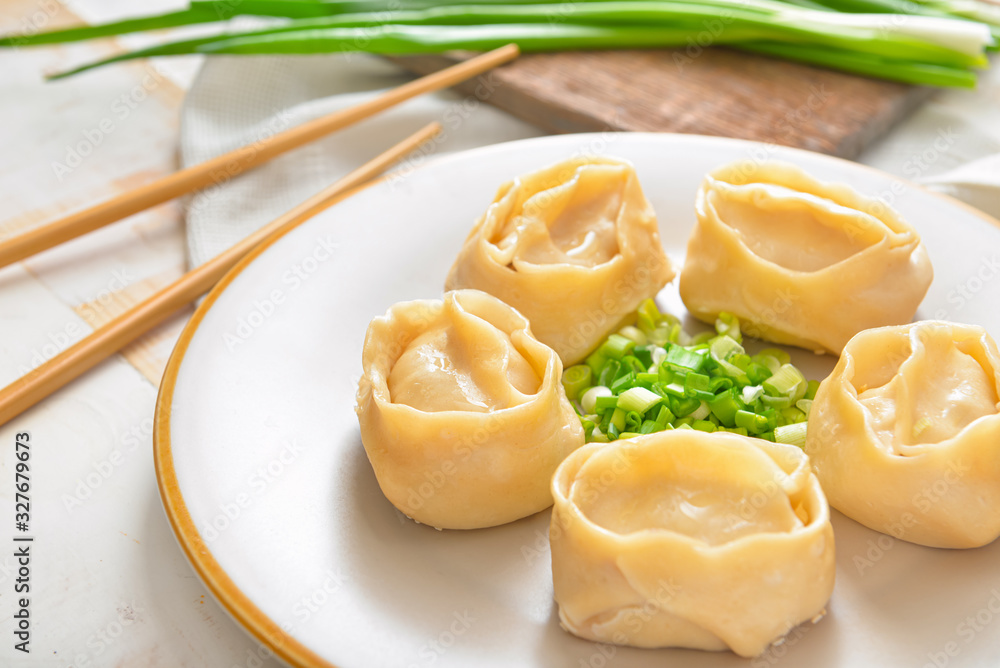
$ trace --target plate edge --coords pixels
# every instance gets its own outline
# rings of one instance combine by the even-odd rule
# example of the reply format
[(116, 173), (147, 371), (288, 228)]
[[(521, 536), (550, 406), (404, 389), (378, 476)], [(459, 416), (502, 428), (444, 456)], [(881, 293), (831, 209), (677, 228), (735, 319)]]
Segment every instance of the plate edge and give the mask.
[[(193, 521), (182, 496), (173, 463), (170, 436), (170, 417), (177, 376), (187, 350), (204, 317), (230, 284), (257, 258), (293, 230), (316, 216), (289, 228), (260, 244), (243, 257), (213, 288), (198, 307), (182, 331), (168, 360), (161, 382), (154, 413), (153, 448), (154, 465), (161, 502), (176, 539), (188, 561), (225, 611), (259, 642), (288, 664), (305, 668), (337, 668), (288, 634), (251, 602), (217, 562), (205, 544)], [(843, 158), (792, 147), (755, 141), (704, 135), (672, 133), (624, 132), (615, 134), (664, 137), (672, 136), (726, 143), (736, 142), (750, 146), (774, 146), (779, 150), (805, 154), (843, 163), (896, 180), (965, 210), (996, 228), (1000, 228), (1000, 221), (972, 206), (950, 196), (930, 190), (919, 184), (867, 165)], [(419, 170), (466, 157), (470, 154), (485, 153), (519, 143), (546, 141), (554, 138), (601, 136), (609, 133), (577, 133), (569, 135), (557, 135), (503, 142), (436, 157), (415, 168)], [(391, 179), (391, 173), (375, 179), (334, 199), (330, 207), (370, 187)]]
[[(174, 391), (178, 374), (186, 352), (203, 319), (232, 282), (257, 258), (292, 231), (319, 215), (321, 211), (310, 218), (300, 221), (260, 243), (238, 261), (208, 293), (184, 327), (169, 358), (162, 377), (154, 411), (153, 450), (154, 466), (160, 498), (175, 538), (186, 558), (222, 608), (262, 646), (287, 664), (302, 668), (337, 668), (288, 634), (250, 600), (217, 562), (196, 527), (182, 495), (173, 462), (170, 434), (170, 421)], [(389, 178), (382, 175), (331, 200), (323, 211)]]

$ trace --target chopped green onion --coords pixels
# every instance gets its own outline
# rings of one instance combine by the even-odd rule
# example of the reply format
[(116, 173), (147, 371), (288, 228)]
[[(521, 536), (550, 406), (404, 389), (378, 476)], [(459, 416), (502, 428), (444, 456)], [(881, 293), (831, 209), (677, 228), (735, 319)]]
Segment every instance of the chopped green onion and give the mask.
[(779, 371), (783, 363), (777, 358), (770, 355), (760, 353), (752, 358), (753, 362), (767, 368), (771, 375)]
[(732, 378), (721, 376), (717, 376), (710, 379), (710, 390), (713, 394), (717, 394), (723, 390), (727, 390), (735, 386)]
[(776, 427), (773, 432), (774, 440), (779, 443), (783, 443), (793, 445), (800, 447), (804, 447), (806, 439), (807, 429), (807, 422), (800, 422)]
[(791, 397), (782, 396), (778, 397), (771, 396), (764, 394), (760, 399), (763, 405), (769, 408), (781, 409), (790, 408), (793, 404)]
[(721, 312), (718, 316), (715, 322), (715, 327), (718, 334), (732, 339), (737, 343), (742, 343), (742, 338), (739, 320), (734, 314), (726, 312)]
[(607, 361), (600, 372), (599, 377), (599, 385), (610, 386), (618, 376), (621, 369), (621, 362), (612, 359)]
[(772, 396), (784, 396), (797, 400), (803, 397), (807, 389), (807, 381), (799, 370), (790, 364), (783, 364), (775, 374), (763, 382), (763, 387), (766, 393)]
[(610, 433), (611, 426), (611, 421), (614, 414), (614, 409), (603, 412), (603, 416), (598, 427), (599, 431), (606, 433)]
[(635, 341), (618, 334), (612, 334), (606, 340), (599, 350), (608, 358), (620, 360), (625, 355), (629, 353), (636, 345)]
[(597, 396), (595, 399), (595, 410), (600, 413), (608, 410), (617, 408), (618, 398), (609, 394), (606, 396)]
[(657, 328), (661, 317), (661, 314), (653, 299), (645, 299), (639, 306), (637, 312), (637, 320), (639, 328), (648, 336)]
[(635, 385), (636, 381), (636, 374), (632, 372), (629, 372), (622, 374), (611, 383), (610, 387), (613, 393), (617, 394)]
[(702, 402), (693, 398), (687, 398), (677, 399), (672, 397), (669, 406), (670, 410), (679, 418), (683, 418), (687, 417), (692, 413), (699, 408)]
[(687, 345), (690, 339), (690, 338), (683, 330), (679, 324), (672, 324), (669, 329), (669, 342), (674, 344)]
[(659, 381), (659, 377), (657, 373), (637, 373), (636, 378), (637, 382), (642, 383), (650, 384), (651, 385)]
[(809, 417), (813, 400), (809, 399), (801, 399), (795, 403), (796, 408), (803, 412), (807, 420)]
[(711, 341), (710, 348), (710, 353), (713, 358), (718, 361), (725, 360), (731, 356), (737, 354), (743, 354), (746, 352), (739, 342), (728, 336), (718, 336)]
[(684, 381), (685, 396), (699, 396), (698, 393), (701, 392), (708, 393), (711, 379), (708, 375), (699, 373), (692, 372), (687, 374)]
[(780, 409), (780, 423), (785, 425), (803, 422), (806, 420), (806, 416), (804, 412), (794, 407), (789, 407), (787, 408)]
[(687, 416), (695, 420), (703, 420), (708, 417), (710, 413), (710, 409), (705, 401), (700, 401), (698, 407)]
[(735, 423), (737, 427), (742, 427), (748, 430), (748, 432), (755, 434), (759, 434), (767, 429), (768, 422), (765, 416), (744, 410), (738, 410), (735, 415)]
[(645, 346), (647, 343), (647, 337), (639, 328), (630, 325), (624, 327), (619, 330), (618, 334), (633, 341), (636, 346)]
[(747, 375), (750, 382), (756, 384), (761, 384), (773, 375), (772, 371), (766, 366), (750, 360), (746, 370)]
[(735, 427), (735, 415), (738, 410), (742, 410), (743, 406), (732, 391), (719, 393), (707, 403), (712, 413), (719, 419), (721, 423), (728, 427)]
[(676, 418), (667, 406), (660, 406), (656, 419), (657, 424), (665, 427), (670, 424)]
[[(689, 340), (672, 316), (660, 313), (654, 304), (645, 302), (637, 316), (638, 326), (610, 335), (584, 363), (567, 369), (564, 378), (568, 396), (575, 395), (574, 407), (581, 416), (588, 442), (601, 442), (672, 429), (687, 428), (708, 432), (725, 431), (773, 440), (787, 426), (806, 422), (812, 401), (804, 397), (812, 387), (790, 363), (788, 354), (777, 348), (766, 349), (751, 358), (732, 336), (739, 329), (739, 321), (719, 318), (724, 335), (707, 332)], [(671, 338), (689, 343), (666, 343), (665, 348), (654, 344), (637, 345), (636, 330), (644, 334), (671, 327)]]
[(807, 385), (807, 389), (804, 398), (810, 400), (814, 399), (818, 390), (820, 386), (820, 382), (816, 380), (809, 380)]
[(592, 370), (586, 365), (574, 365), (564, 370), (562, 377), (562, 383), (568, 397), (571, 401), (575, 401), (585, 389), (592, 385)]
[(599, 377), (608, 360), (608, 358), (598, 349), (592, 353), (586, 358), (585, 362), (591, 369), (594, 377)]
[(762, 386), (756, 385), (747, 385), (742, 388), (742, 399), (745, 404), (751, 404), (754, 402), (764, 394), (764, 390)]
[[(627, 355), (622, 358), (622, 367), (628, 371), (635, 373), (645, 373), (649, 365), (649, 362), (641, 360), (635, 355)], [(647, 351), (640, 351), (641, 355)]]
[(606, 443), (610, 440), (606, 434), (598, 429), (594, 429), (591, 433), (586, 442), (601, 442)]
[(644, 420), (639, 430), (639, 434), (646, 434), (653, 433), (659, 431), (663, 429), (656, 421), (652, 420)]
[(679, 345), (673, 345), (668, 350), (664, 360), (664, 364), (691, 370), (697, 372), (703, 368), (705, 361), (705, 356), (687, 349)]
[(651, 357), (652, 363), (650, 369), (651, 372), (663, 362), (667, 355), (666, 349), (661, 346), (657, 346), (652, 350)]
[(641, 363), (641, 369), (635, 369), (638, 371), (647, 371), (652, 363), (652, 354), (657, 348), (656, 346), (648, 345), (637, 345), (632, 352), (633, 357)]
[(691, 346), (696, 346), (708, 343), (711, 339), (715, 337), (714, 333), (707, 331), (696, 334), (697, 335), (691, 336), (688, 345)]

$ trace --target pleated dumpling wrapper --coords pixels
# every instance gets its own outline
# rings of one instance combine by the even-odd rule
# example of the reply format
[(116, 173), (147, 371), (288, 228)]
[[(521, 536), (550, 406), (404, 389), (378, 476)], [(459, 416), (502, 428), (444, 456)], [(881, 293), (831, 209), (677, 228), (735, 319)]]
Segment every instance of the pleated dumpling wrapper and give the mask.
[(662, 246), (655, 214), (644, 196), (632, 164), (617, 159), (580, 156), (504, 183), (483, 217), (476, 222), (446, 280), (445, 289), (476, 288), (494, 295), (526, 315), (537, 338), (557, 351), (565, 366), (577, 363), (635, 312), (642, 299), (654, 296), (676, 273)]
[(833, 507), (868, 527), (911, 542), (935, 547), (968, 548), (989, 544), (1000, 535), (1000, 356), (992, 338), (981, 327), (934, 321), (862, 331), (849, 342), (832, 374), (820, 385), (811, 408), (805, 449)]
[(803, 621), (821, 618), (832, 591), (835, 577), (834, 538), (825, 497), (802, 449), (734, 434), (679, 429), (603, 444), (588, 444), (571, 455), (561, 464), (553, 479), (554, 506), (550, 529), (555, 598), (563, 627), (576, 635), (594, 641), (649, 648), (670, 647), (733, 651), (744, 657), (756, 656)]
[(584, 443), (583, 428), (561, 385), (562, 364), (553, 350), (532, 337), (526, 318), (491, 295), (473, 289), (445, 293), (444, 299), (398, 303), (370, 323), (363, 349), (363, 372), (357, 395), (357, 410), (363, 443), (383, 493), (394, 506), (411, 518), (437, 528), (474, 529), (507, 523), (543, 510), (552, 503), (549, 485), (553, 472), (564, 457)]
[(712, 323), (721, 311), (734, 313), (745, 323), (744, 330), (756, 338), (839, 354), (851, 336), (867, 328), (901, 324), (911, 321), (934, 276), (927, 252), (917, 233), (892, 209), (880, 201), (862, 196), (845, 184), (820, 183), (792, 164), (773, 161), (764, 163), (736, 162), (707, 174), (696, 196), (697, 223), (690, 239), (679, 285), (680, 294), (688, 310), (699, 319)]

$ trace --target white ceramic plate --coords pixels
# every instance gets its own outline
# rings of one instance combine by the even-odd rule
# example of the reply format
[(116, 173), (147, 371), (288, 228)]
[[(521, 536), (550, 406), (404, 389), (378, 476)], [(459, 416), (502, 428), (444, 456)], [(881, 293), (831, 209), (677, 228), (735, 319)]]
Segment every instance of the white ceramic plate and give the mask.
[[(467, 532), (439, 531), (408, 521), (383, 498), (363, 450), (353, 408), (363, 337), (369, 320), (397, 301), (439, 296), (448, 269), (475, 218), (482, 213), (502, 181), (581, 152), (603, 153), (631, 160), (658, 215), (666, 251), (679, 264), (694, 220), (693, 199), (702, 175), (718, 165), (739, 158), (790, 160), (820, 179), (841, 181), (893, 203), (920, 232), (930, 251), (936, 276), (917, 318), (938, 317), (979, 324), (1000, 336), (1000, 280), (995, 280), (1000, 227), (970, 208), (857, 164), (805, 152), (726, 139), (656, 134), (565, 135), (503, 144), (434, 161), (402, 179), (384, 181), (330, 209), (241, 264), (203, 304), (182, 337), (167, 371), (158, 404), (156, 463), (165, 507), (185, 553), (219, 600), (241, 624), (291, 664), (362, 668), (414, 666), (745, 666), (748, 662), (728, 653), (618, 648), (582, 641), (560, 630), (553, 601), (547, 539), (548, 511), (503, 527)], [(751, 662), (751, 666), (997, 666), (1000, 660), (1000, 543), (970, 551), (936, 550), (893, 540), (833, 513), (837, 547), (837, 585), (825, 620), (794, 630), (787, 642)], [(834, 360), (794, 349), (794, 360), (812, 377), (825, 377)], [(672, 313), (682, 312), (675, 286), (667, 286), (659, 300)]]

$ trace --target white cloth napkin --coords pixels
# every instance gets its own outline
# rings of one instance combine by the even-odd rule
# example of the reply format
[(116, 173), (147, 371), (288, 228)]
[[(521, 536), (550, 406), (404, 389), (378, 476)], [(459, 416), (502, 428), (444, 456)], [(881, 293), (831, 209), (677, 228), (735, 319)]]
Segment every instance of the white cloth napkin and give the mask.
[[(441, 153), (545, 134), (540, 130), (480, 101), (448, 91), (418, 98), (277, 159), (237, 179), (223, 181), (189, 199), (186, 216), (189, 265), (199, 265), (348, 172), (433, 119), (444, 122), (445, 132), (435, 151)], [(187, 96), (181, 114), (181, 160), (186, 167), (339, 108), (352, 105), (411, 78), (394, 65), (363, 53), (297, 57), (209, 57)], [(1000, 218), (1000, 107), (993, 102), (1000, 98), (1000, 67), (994, 67), (983, 79), (976, 91), (942, 91), (863, 156), (860, 161), (947, 193)]]

